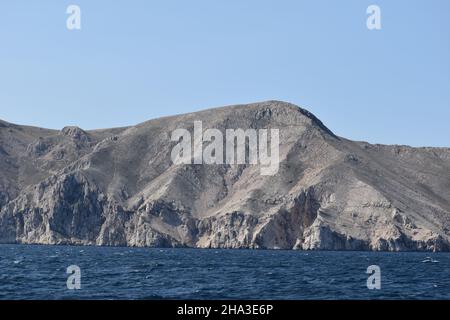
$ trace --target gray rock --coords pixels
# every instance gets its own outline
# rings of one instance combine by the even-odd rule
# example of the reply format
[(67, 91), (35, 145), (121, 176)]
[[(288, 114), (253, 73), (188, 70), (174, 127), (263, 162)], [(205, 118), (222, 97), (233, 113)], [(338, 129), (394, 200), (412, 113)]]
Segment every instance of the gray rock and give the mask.
[[(60, 131), (15, 125), (0, 120), (0, 243), (12, 243), (221, 248), (258, 248), (314, 250), (383, 250), (392, 251), (425, 250), (449, 251), (450, 243), (450, 148), (414, 148), (406, 146), (372, 145), (368, 143), (351, 141), (335, 135), (311, 113), (294, 105), (275, 100), (247, 105), (232, 106), (152, 120), (132, 127), (86, 131), (76, 127), (67, 127)], [(195, 120), (202, 120), (204, 128), (226, 129), (231, 128), (278, 128), (280, 132), (280, 168), (275, 176), (261, 176), (259, 165), (174, 165), (169, 157), (174, 143), (170, 141), (171, 132), (178, 128), (192, 129)]]

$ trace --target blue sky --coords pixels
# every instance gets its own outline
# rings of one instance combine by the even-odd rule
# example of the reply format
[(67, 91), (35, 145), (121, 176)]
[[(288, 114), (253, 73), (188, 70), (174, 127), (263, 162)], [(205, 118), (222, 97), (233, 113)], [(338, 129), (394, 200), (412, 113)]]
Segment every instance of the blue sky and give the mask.
[[(364, 140), (373, 143), (443, 146), (450, 146), (450, 0), (413, 1), (345, 0), (340, 1), (232, 0), (90, 1), (72, 0), (20, 1), (2, 0), (0, 4), (0, 119), (12, 122), (60, 129), (66, 125), (77, 125), (86, 129), (112, 127), (134, 124), (156, 117), (194, 111), (217, 106), (274, 99), (292, 102), (313, 112), (336, 134), (355, 140)], [(66, 29), (66, 9), (69, 4), (78, 4), (82, 12), (82, 30), (70, 31)], [(366, 9), (372, 3), (381, 7), (382, 31), (369, 31), (366, 27)]]

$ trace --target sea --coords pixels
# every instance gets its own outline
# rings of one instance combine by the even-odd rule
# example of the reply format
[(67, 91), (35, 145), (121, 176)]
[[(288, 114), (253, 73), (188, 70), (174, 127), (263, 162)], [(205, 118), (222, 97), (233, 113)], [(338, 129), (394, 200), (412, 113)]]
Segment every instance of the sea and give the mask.
[(0, 300), (25, 299), (53, 300), (58, 299), (114, 299), (250, 299), (325, 300), (420, 299), (450, 299), (450, 253), (390, 252), (363, 252), (218, 249), (144, 248), (76, 246), (15, 245), (0, 245)]

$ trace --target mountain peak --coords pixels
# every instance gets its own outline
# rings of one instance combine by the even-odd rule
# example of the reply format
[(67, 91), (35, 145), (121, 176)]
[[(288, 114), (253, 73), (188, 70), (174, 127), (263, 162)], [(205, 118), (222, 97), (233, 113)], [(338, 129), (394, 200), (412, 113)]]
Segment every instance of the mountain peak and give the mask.
[(238, 125), (245, 125), (249, 123), (258, 123), (261, 125), (269, 124), (288, 125), (302, 125), (309, 124), (317, 128), (323, 132), (337, 139), (337, 136), (329, 129), (311, 112), (294, 104), (288, 102), (277, 100), (268, 100), (253, 103), (230, 105), (205, 109), (189, 113), (154, 119), (144, 122), (143, 124), (158, 122), (160, 120), (164, 119), (192, 120), (201, 120), (205, 122), (212, 122), (216, 123), (224, 120), (229, 126)]
[(259, 112), (263, 114), (271, 114), (275, 112), (282, 113), (288, 118), (295, 118), (298, 114), (309, 119), (313, 125), (319, 128), (331, 136), (336, 137), (336, 136), (329, 128), (324, 125), (322, 121), (318, 118), (311, 112), (306, 109), (292, 103), (284, 101), (278, 100), (268, 100), (266, 101), (258, 102), (245, 105), (239, 105), (245, 107), (254, 107), (260, 110)]

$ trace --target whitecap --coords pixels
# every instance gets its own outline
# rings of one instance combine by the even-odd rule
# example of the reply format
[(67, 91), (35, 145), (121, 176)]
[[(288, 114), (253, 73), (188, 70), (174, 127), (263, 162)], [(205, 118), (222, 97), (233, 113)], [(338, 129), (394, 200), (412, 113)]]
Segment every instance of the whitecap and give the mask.
[(439, 263), (439, 261), (434, 259), (431, 257), (426, 257), (423, 261), (422, 259), (422, 263)]

